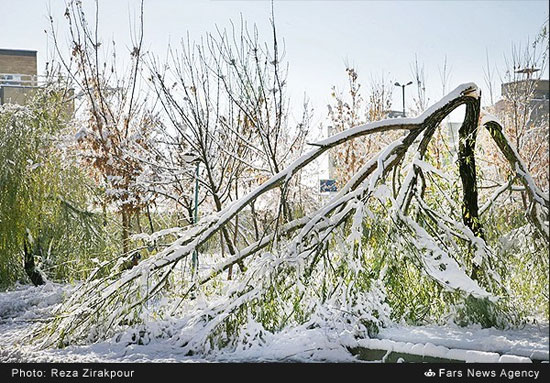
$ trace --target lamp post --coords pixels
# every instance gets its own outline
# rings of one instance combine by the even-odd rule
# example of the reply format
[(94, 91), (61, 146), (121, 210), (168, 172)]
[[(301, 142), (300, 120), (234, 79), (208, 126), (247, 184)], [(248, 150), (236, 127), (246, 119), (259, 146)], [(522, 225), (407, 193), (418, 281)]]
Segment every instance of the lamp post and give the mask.
[(395, 82), (394, 84), (395, 86), (402, 87), (403, 106), (403, 117), (406, 117), (405, 110), (405, 87), (412, 84), (412, 81), (410, 81), (406, 84), (402, 85), (398, 82)]
[[(195, 173), (195, 179), (194, 202), (194, 213), (193, 222), (195, 225), (198, 221), (198, 208), (199, 186), (199, 170), (201, 159), (192, 153), (188, 152), (183, 155), (184, 161), (189, 164), (196, 164)], [(192, 269), (194, 273), (198, 268), (199, 263), (197, 250), (195, 249), (192, 256)]]

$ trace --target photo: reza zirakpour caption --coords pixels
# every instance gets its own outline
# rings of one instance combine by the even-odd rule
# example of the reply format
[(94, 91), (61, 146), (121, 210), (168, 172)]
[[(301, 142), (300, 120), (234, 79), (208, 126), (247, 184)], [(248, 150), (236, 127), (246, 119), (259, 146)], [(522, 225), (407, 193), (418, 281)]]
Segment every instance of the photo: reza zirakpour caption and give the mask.
[(131, 370), (102, 369), (82, 368), (81, 370), (73, 369), (64, 369), (52, 368), (49, 370), (13, 368), (11, 372), (11, 377), (13, 378), (17, 377), (22, 378), (43, 378), (47, 377), (54, 378), (107, 378), (111, 379), (116, 378), (132, 378), (135, 371)]

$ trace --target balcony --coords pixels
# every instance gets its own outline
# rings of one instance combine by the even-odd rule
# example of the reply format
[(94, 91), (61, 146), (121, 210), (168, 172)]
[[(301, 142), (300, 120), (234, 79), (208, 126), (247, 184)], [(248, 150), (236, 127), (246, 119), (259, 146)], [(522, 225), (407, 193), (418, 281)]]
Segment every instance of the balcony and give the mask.
[(0, 86), (8, 86), (31, 87), (36, 87), (38, 83), (38, 76), (36, 75), (21, 74), (13, 73), (0, 73)]
[(35, 89), (39, 86), (38, 81), (38, 75), (32, 75), (16, 73), (0, 73), (0, 105), (8, 103), (15, 104), (24, 105), (28, 97), (33, 94)]

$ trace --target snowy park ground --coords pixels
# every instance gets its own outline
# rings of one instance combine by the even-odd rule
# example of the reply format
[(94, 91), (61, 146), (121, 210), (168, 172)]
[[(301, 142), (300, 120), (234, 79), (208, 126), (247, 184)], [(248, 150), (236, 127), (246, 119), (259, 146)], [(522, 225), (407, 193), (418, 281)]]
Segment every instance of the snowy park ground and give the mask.
[(265, 361), (288, 362), (356, 362), (361, 361), (348, 350), (359, 347), (381, 351), (382, 361), (392, 352), (399, 354), (412, 354), (424, 357), (443, 358), (471, 362), (516, 362), (549, 361), (549, 323), (527, 325), (520, 329), (500, 330), (492, 328), (470, 327), (462, 328), (454, 325), (438, 326), (411, 326), (397, 325), (381, 330), (376, 339), (356, 340), (346, 334), (339, 334), (323, 329), (294, 328), (266, 338), (264, 344), (245, 349), (219, 353), (214, 357), (186, 356), (176, 342), (164, 339), (152, 339), (147, 345), (130, 344), (124, 341), (124, 334), (107, 341), (85, 346), (72, 346), (62, 349), (39, 349), (29, 337), (30, 329), (39, 322), (47, 319), (53, 309), (71, 289), (66, 285), (49, 283), (38, 287), (18, 285), (12, 290), (0, 293), (0, 362), (254, 362)]

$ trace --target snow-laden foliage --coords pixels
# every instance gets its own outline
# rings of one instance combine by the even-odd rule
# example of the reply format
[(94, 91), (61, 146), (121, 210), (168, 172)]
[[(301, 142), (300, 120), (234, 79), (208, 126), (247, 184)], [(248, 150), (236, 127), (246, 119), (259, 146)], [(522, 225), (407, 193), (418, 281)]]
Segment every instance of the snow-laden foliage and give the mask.
[[(342, 341), (370, 336), (395, 319), (454, 318), (458, 321), (475, 321), (484, 325), (505, 325), (515, 318), (506, 316), (511, 290), (503, 282), (502, 259), (490, 236), (479, 231), (468, 214), (478, 214), (460, 207), (463, 203), (453, 175), (441, 171), (429, 163), (429, 144), (434, 131), (445, 116), (461, 104), (474, 105), (479, 102), (479, 91), (473, 83), (460, 86), (416, 118), (379, 121), (350, 129), (315, 144), (313, 149), (245, 196), (185, 229), (156, 234), (155, 239), (175, 234), (179, 237), (166, 247), (129, 270), (116, 266), (108, 277), (92, 276), (61, 306), (53, 320), (39, 331), (45, 345), (63, 345), (81, 342), (92, 342), (121, 333), (121, 342), (147, 342), (154, 337), (176, 339), (186, 353), (207, 355), (215, 350), (242, 350), (257, 347), (274, 334), (300, 327), (321, 328), (334, 334)], [(296, 173), (324, 152), (357, 137), (391, 130), (400, 130), (405, 133), (367, 161), (332, 198), (301, 217), (286, 222), (280, 217), (262, 237), (241, 247), (237, 253), (220, 261), (216, 256), (198, 272), (190, 273), (185, 261), (225, 227), (239, 227), (234, 218), (257, 198), (280, 185), (284, 187)], [(506, 156), (516, 163), (517, 176), (528, 192), (533, 213), (525, 216), (535, 242), (545, 244), (540, 240), (548, 231), (548, 195), (537, 189), (495, 120), (484, 124)], [(228, 282), (220, 272), (244, 260), (247, 265)], [(478, 128), (473, 107), (466, 114), (464, 126)], [(161, 323), (177, 321), (177, 332), (171, 324), (164, 331)], [(408, 302), (407, 289), (418, 291)], [(278, 206), (284, 203), (285, 193), (279, 193)], [(415, 300), (422, 297), (420, 306)]]
[(52, 82), (47, 83), (27, 98), (26, 106), (6, 104), (0, 106), (0, 203), (0, 286), (7, 287), (17, 281), (24, 281), (32, 265), (36, 265), (54, 281), (71, 281), (84, 277), (94, 266), (92, 259), (110, 257), (109, 236), (100, 216), (89, 211), (94, 196), (92, 184), (84, 171), (78, 167), (63, 138), (63, 133), (67, 128), (68, 121), (67, 114), (71, 112), (67, 100), (69, 96), (65, 84), (48, 79)]
[[(349, 352), (348, 347), (360, 347), (476, 362), (528, 362), (532, 360), (548, 360), (548, 325), (525, 325), (518, 329), (501, 330), (493, 328), (483, 329), (477, 325), (461, 327), (452, 324), (419, 326), (395, 325), (382, 329), (375, 339), (354, 339), (349, 332), (339, 332), (305, 324), (286, 328), (276, 333), (262, 331), (262, 340), (247, 347), (249, 343), (239, 342), (242, 346), (232, 350), (226, 348), (215, 353), (188, 355), (181, 342), (192, 337), (193, 327), (186, 316), (170, 319), (153, 321), (128, 328), (112, 337), (93, 344), (75, 345), (61, 349), (53, 348), (38, 350), (35, 345), (27, 343), (24, 337), (37, 322), (47, 319), (52, 309), (63, 300), (63, 296), (71, 293), (72, 286), (48, 283), (41, 286), (18, 285), (0, 294), (0, 356), (0, 362), (205, 362), (209, 361), (224, 362), (270, 362), (274, 361), (303, 362), (321, 361), (342, 362), (358, 362), (357, 358)], [(256, 321), (243, 325), (243, 335), (257, 332), (259, 327)]]

